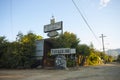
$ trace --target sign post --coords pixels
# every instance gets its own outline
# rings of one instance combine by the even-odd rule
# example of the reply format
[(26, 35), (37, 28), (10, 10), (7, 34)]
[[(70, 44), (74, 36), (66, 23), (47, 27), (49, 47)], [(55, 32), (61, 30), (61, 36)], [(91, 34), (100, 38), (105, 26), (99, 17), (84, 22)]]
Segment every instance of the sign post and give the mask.
[[(55, 55), (56, 59), (55, 57), (55, 64), (56, 68), (60, 69), (58, 68), (62, 69), (60, 68), (65, 69), (67, 64), (66, 55), (71, 55), (69, 54), (74, 55), (76, 53), (76, 49), (66, 48), (62, 48), (52, 49), (51, 48), (53, 47), (48, 47), (50, 48), (45, 50), (47, 50), (51, 49), (51, 51), (51, 55)], [(50, 24), (44, 25), (44, 33), (47, 33), (47, 36), (51, 38), (51, 37), (55, 37), (59, 35), (60, 31), (59, 33), (58, 30), (61, 30), (61, 34), (63, 34), (63, 22), (62, 21), (56, 22), (55, 23), (55, 19), (52, 17), (51, 21), (50, 19)], [(46, 54), (48, 53), (46, 53), (45, 52), (43, 61), (46, 62), (45, 60), (47, 60), (44, 58), (47, 58)]]
[(63, 22), (62, 21), (58, 22), (55, 23), (55, 19), (53, 19), (55, 18), (51, 19), (51, 23), (47, 25), (44, 25), (44, 33), (48, 33), (47, 36), (52, 37), (54, 37), (58, 35), (58, 31), (57, 33), (58, 30), (62, 30), (62, 34), (63, 32)]

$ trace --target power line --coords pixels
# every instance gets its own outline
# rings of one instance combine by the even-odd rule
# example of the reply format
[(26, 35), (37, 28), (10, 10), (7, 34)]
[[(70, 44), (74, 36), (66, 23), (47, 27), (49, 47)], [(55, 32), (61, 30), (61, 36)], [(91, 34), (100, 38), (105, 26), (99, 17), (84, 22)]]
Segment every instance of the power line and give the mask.
[(80, 10), (76, 4), (74, 0), (72, 0), (73, 3), (76, 8), (83, 19), (87, 26), (89, 28), (93, 35), (99, 43), (100, 43), (94, 32), (88, 23), (88, 22), (85, 18)]
[(10, 3), (10, 21), (11, 33), (11, 38), (12, 36), (11, 42), (13, 38), (13, 8), (12, 10), (13, 6), (13, 1), (11, 0)]

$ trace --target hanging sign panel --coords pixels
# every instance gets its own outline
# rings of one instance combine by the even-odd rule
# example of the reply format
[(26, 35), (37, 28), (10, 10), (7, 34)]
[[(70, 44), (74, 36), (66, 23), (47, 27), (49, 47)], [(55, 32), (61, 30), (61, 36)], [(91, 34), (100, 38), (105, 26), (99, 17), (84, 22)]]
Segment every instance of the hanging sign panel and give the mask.
[(46, 32), (44, 33), (53, 31), (57, 30), (61, 30), (62, 28), (62, 21), (58, 22), (57, 22), (53, 24), (44, 25), (44, 32)]
[(58, 32), (56, 31), (51, 31), (50, 33), (49, 31), (47, 35), (50, 37), (53, 37), (58, 35)]

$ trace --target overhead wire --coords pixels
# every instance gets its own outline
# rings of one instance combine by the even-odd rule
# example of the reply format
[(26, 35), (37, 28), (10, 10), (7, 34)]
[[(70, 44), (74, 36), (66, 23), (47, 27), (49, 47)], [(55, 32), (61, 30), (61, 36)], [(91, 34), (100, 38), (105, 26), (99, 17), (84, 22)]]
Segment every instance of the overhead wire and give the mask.
[(83, 15), (81, 11), (77, 5), (74, 0), (72, 0), (73, 3), (75, 7), (78, 11), (84, 21), (89, 29), (92, 33), (96, 40), (100, 43), (100, 42), (94, 32), (86, 19)]
[(11, 0), (10, 3), (10, 21), (11, 33), (11, 38), (12, 36), (11, 42), (13, 38), (13, 8), (12, 10), (13, 6), (13, 1)]

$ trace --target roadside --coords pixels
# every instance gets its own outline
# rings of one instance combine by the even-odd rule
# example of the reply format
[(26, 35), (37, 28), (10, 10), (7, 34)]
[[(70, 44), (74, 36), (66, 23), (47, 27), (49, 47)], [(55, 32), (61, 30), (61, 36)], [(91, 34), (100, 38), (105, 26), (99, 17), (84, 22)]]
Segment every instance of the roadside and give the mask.
[(120, 64), (116, 63), (108, 63), (110, 64), (106, 64), (97, 66), (90, 66), (77, 68), (73, 69), (65, 70), (52, 70), (38, 69), (26, 70), (28, 69), (24, 70), (0, 70), (0, 80), (81, 80), (79, 79), (86, 80), (120, 80)]

